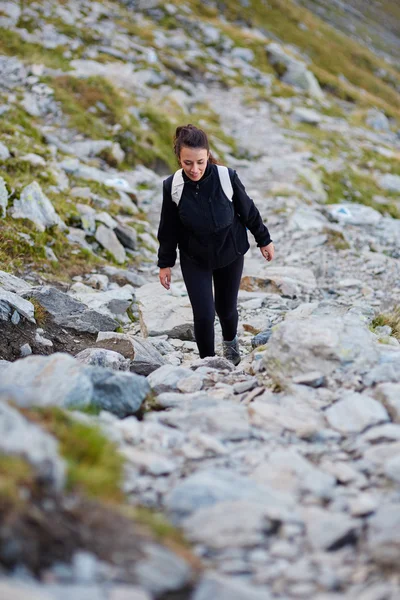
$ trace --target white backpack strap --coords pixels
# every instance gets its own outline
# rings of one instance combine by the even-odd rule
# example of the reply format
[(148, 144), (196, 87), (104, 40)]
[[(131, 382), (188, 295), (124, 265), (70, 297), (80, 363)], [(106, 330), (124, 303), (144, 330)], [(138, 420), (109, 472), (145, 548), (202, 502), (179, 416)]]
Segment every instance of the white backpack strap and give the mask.
[(178, 206), (182, 195), (184, 184), (183, 173), (183, 169), (179, 169), (181, 170), (176, 171), (173, 177), (171, 191), (171, 196), (173, 200)]
[(217, 165), (220, 181), (223, 190), (228, 199), (232, 202), (233, 196), (233, 189), (230, 177), (228, 168), (224, 166)]

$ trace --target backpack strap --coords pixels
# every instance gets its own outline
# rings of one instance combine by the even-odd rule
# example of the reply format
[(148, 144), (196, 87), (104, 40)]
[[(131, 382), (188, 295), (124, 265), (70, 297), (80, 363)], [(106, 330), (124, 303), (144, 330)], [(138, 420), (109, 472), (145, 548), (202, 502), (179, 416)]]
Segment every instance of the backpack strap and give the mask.
[(232, 183), (230, 177), (229, 173), (229, 169), (225, 166), (217, 165), (218, 172), (222, 188), (227, 198), (232, 202), (234, 192), (233, 191)]
[[(178, 207), (182, 195), (185, 182), (183, 178), (183, 169), (178, 169), (180, 170), (176, 171), (173, 177), (171, 189), (171, 197)], [(232, 202), (233, 196), (233, 189), (229, 173), (229, 170), (226, 166), (217, 165), (218, 173), (222, 189), (227, 198)]]
[(182, 195), (184, 184), (183, 173), (183, 169), (178, 169), (180, 170), (176, 171), (173, 177), (171, 191), (171, 198), (178, 206)]

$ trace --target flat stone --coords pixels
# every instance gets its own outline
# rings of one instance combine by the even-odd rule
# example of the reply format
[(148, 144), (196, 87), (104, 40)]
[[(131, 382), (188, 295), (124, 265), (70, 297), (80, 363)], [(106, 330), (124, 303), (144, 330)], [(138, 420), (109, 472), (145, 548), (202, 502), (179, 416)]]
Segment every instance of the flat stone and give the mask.
[(400, 538), (398, 534), (400, 530), (400, 504), (392, 503), (382, 503), (375, 514), (368, 520), (368, 544), (369, 552), (373, 559), (379, 564), (392, 567), (397, 568), (400, 560)]
[(38, 302), (51, 316), (57, 325), (75, 330), (81, 332), (95, 333), (96, 334), (100, 331), (114, 331), (118, 326), (118, 322), (108, 316), (94, 310), (90, 310), (86, 305), (61, 291), (53, 287), (47, 286), (40, 286), (29, 291), (29, 296), (35, 298)]
[(113, 588), (110, 591), (108, 600), (152, 600), (151, 596), (143, 589), (138, 586), (120, 585)]
[(143, 286), (136, 291), (136, 296), (139, 303), (139, 308), (141, 319), (141, 326), (143, 337), (153, 336), (157, 336), (166, 334), (170, 337), (185, 340), (194, 340), (193, 325), (193, 313), (188, 297), (174, 296), (166, 290), (158, 283), (151, 283)]
[(391, 417), (394, 422), (400, 423), (400, 383), (384, 383), (377, 386), (374, 391), (374, 396), (379, 400), (380, 400), (387, 410)]
[(30, 302), (24, 299), (18, 295), (12, 292), (7, 291), (0, 287), (0, 302), (5, 303), (15, 310), (29, 321), (33, 323), (36, 323), (34, 316), (35, 314), (35, 309), (34, 305)]
[(261, 398), (253, 401), (248, 407), (250, 423), (255, 426), (263, 429), (263, 430), (280, 434), (286, 430), (295, 432), (299, 437), (306, 438), (310, 438), (324, 427), (324, 420), (323, 415), (319, 413), (299, 398), (289, 396), (281, 399), (280, 403), (267, 402)]
[(122, 244), (121, 244), (113, 230), (102, 224), (96, 230), (95, 237), (99, 244), (108, 251), (110, 252), (117, 262), (121, 264), (126, 261), (126, 255), (125, 250)]
[(328, 408), (325, 413), (327, 419), (331, 427), (343, 433), (360, 433), (370, 426), (379, 424), (389, 420), (389, 416), (383, 406), (365, 393), (361, 394), (354, 392), (348, 392), (337, 402)]
[(265, 588), (258, 588), (248, 583), (243, 582), (236, 578), (232, 578), (208, 571), (201, 580), (193, 596), (192, 600), (209, 600), (213, 599), (217, 600), (269, 600), (271, 596)]
[(155, 394), (159, 394), (164, 392), (175, 391), (178, 389), (178, 384), (180, 380), (187, 378), (193, 375), (193, 373), (190, 369), (183, 367), (177, 367), (173, 365), (163, 365), (148, 375), (147, 380)]
[(357, 225), (361, 226), (366, 225), (375, 225), (382, 219), (382, 215), (377, 210), (365, 205), (354, 203), (343, 203), (339, 204), (327, 205), (326, 209), (331, 218), (341, 223), (347, 223), (353, 225)]
[(267, 515), (268, 512), (261, 503), (254, 503), (247, 501), (221, 502), (213, 506), (200, 509), (183, 522), (182, 526), (189, 540), (196, 543), (204, 544), (214, 549), (223, 550), (232, 547), (252, 547), (264, 544), (268, 532), (273, 526)]
[(11, 292), (18, 294), (29, 291), (32, 287), (30, 284), (22, 279), (15, 276), (9, 273), (0, 270), (0, 288), (6, 291)]
[(192, 570), (189, 564), (182, 558), (167, 548), (153, 544), (148, 544), (144, 549), (146, 557), (136, 562), (133, 569), (139, 584), (149, 592), (152, 596), (160, 596), (169, 592), (176, 592), (186, 587), (192, 579)]
[(312, 507), (303, 510), (303, 515), (306, 526), (307, 538), (315, 551), (338, 549), (348, 543), (354, 543), (355, 539), (355, 535), (359, 526), (357, 522), (344, 514), (336, 513), (317, 507)]
[(99, 366), (117, 371), (128, 371), (130, 367), (130, 359), (125, 359), (123, 355), (115, 351), (97, 348), (87, 348), (75, 355), (75, 359), (83, 364), (95, 366)]

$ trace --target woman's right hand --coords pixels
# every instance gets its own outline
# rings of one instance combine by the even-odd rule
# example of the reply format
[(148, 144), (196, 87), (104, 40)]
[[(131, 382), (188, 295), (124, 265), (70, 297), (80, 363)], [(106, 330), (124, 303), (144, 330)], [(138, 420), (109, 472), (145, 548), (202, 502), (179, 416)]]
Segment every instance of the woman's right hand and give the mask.
[(160, 268), (159, 275), (159, 279), (162, 286), (168, 290), (170, 289), (171, 277), (171, 270), (170, 266), (165, 268)]

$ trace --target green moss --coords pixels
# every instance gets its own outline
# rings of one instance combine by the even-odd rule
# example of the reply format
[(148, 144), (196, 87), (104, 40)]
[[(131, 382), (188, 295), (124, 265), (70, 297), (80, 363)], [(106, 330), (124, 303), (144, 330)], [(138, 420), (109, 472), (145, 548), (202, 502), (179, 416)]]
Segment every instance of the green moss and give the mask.
[(149, 509), (145, 507), (135, 507), (131, 512), (133, 519), (138, 523), (146, 526), (159, 541), (172, 541), (184, 547), (189, 547), (185, 539), (181, 530), (172, 525), (163, 514)]
[(67, 487), (70, 491), (81, 491), (90, 496), (107, 501), (122, 501), (121, 485), (123, 476), (123, 459), (114, 444), (104, 436), (98, 428), (78, 422), (66, 412), (58, 408), (34, 408), (21, 411), (26, 417), (36, 422), (59, 440), (61, 454), (68, 464)]

